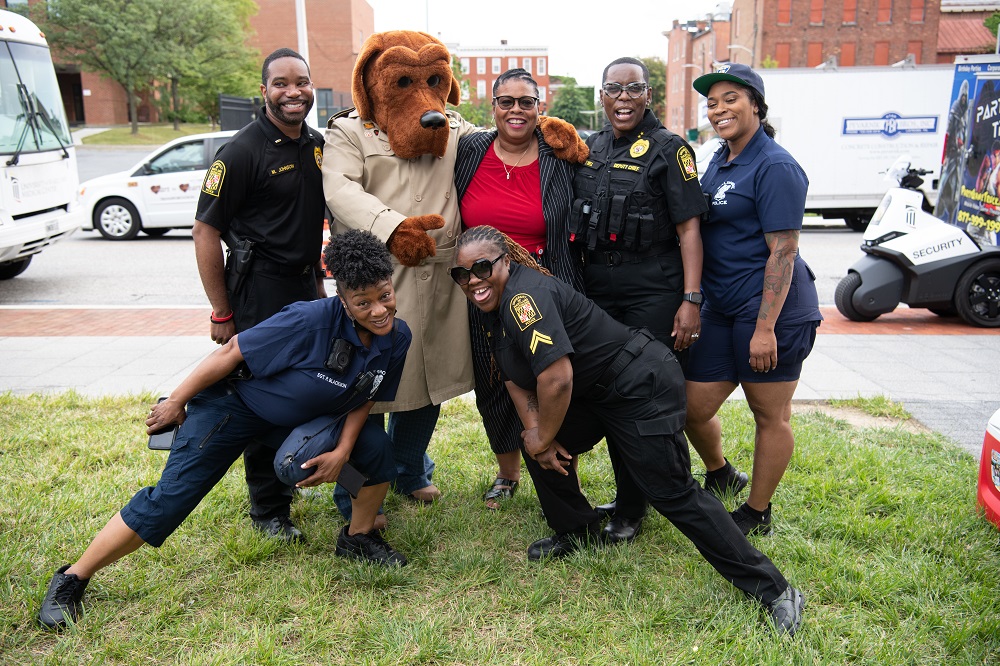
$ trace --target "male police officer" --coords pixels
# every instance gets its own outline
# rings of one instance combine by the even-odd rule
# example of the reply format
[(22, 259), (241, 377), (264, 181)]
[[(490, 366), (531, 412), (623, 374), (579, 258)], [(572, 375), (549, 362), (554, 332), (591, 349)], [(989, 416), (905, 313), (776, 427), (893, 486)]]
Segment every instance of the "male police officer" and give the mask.
[[(266, 104), (257, 120), (243, 128), (218, 153), (205, 178), (198, 207), (193, 235), (200, 277), (212, 307), (211, 338), (222, 345), (236, 333), (254, 326), (293, 302), (326, 297), (321, 264), (325, 206), (321, 174), (323, 135), (306, 125), (305, 118), (313, 104), (313, 88), (307, 63), (297, 52), (284, 47), (270, 54), (263, 62), (261, 92)], [(288, 517), (292, 490), (276, 478), (273, 468), (273, 451), (254, 443), (244, 453), (247, 483), (250, 493), (252, 522), (264, 533), (287, 540), (302, 540), (302, 535)], [(224, 266), (220, 237), (225, 238), (231, 255)]]

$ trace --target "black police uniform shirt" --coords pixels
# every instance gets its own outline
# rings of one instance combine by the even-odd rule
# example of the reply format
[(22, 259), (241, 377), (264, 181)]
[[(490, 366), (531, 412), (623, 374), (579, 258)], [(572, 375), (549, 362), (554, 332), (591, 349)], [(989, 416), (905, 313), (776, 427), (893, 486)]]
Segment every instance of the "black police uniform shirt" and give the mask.
[(573, 397), (585, 396), (633, 333), (630, 329), (616, 320), (565, 282), (511, 262), (510, 273), (498, 310), (490, 314), (491, 336), (496, 362), (504, 377), (523, 389), (533, 391), (537, 388), (536, 376), (564, 355), (570, 358), (574, 373)]
[(255, 240), (259, 258), (294, 267), (316, 264), (322, 250), (325, 210), (321, 168), (324, 142), (322, 134), (304, 124), (299, 139), (290, 139), (268, 119), (262, 107), (257, 120), (242, 129), (220, 148), (204, 179), (195, 218), (217, 229), (223, 234), (231, 228), (238, 237)]
[[(394, 399), (401, 377), (403, 365), (412, 337), (409, 326), (397, 317), (393, 333), (382, 336), (374, 336), (370, 348), (364, 346), (338, 298), (327, 298), (313, 301), (294, 303), (252, 328), (238, 334), (238, 344), (253, 378), (232, 384), (247, 407), (266, 420), (277, 425), (296, 426), (324, 414), (346, 414), (369, 400), (390, 401)], [(339, 374), (325, 367), (334, 338), (346, 339), (353, 347), (352, 358), (344, 372)], [(367, 374), (367, 390), (357, 390), (359, 381)]]
[[(646, 109), (641, 121), (631, 132), (613, 140), (608, 163), (626, 168), (638, 166), (647, 170), (651, 198), (665, 198), (670, 223), (676, 225), (708, 212), (708, 207), (698, 182), (696, 165), (691, 147), (681, 137), (667, 131), (651, 110)], [(651, 150), (656, 144), (648, 140), (646, 136), (658, 130), (670, 135), (663, 150)], [(651, 155), (648, 162), (632, 158), (630, 153), (645, 140)], [(615, 248), (622, 244), (620, 237), (617, 242), (609, 242), (607, 238), (596, 238), (597, 248)], [(609, 178), (614, 192), (614, 168), (610, 173), (598, 174), (598, 178)], [(599, 135), (595, 134), (587, 139), (588, 146), (593, 146)], [(579, 171), (587, 170), (588, 164), (578, 167)], [(603, 131), (613, 133), (611, 127), (607, 126)], [(674, 237), (677, 232), (670, 232), (667, 237)], [(603, 189), (606, 184), (600, 183), (598, 189)]]

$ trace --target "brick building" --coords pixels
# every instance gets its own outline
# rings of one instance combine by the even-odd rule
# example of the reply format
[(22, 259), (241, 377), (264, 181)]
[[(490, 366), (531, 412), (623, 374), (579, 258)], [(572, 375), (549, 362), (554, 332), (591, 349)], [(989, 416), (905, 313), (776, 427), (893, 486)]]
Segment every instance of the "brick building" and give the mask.
[(758, 65), (766, 61), (781, 67), (815, 67), (833, 58), (842, 66), (867, 65), (889, 65), (912, 56), (916, 64), (937, 62), (938, 27), (941, 13), (939, 0), (733, 0), (731, 41), (742, 48), (733, 53), (732, 61)]
[(984, 21), (995, 12), (1000, 11), (1000, 3), (996, 0), (941, 0), (941, 15), (937, 46), (937, 63), (952, 63), (957, 54), (977, 54), (992, 53), (996, 51), (996, 37), (984, 26)]
[[(366, 0), (304, 0), (308, 37), (308, 59), (316, 91), (315, 100), (319, 126), (324, 126), (328, 116), (344, 107), (351, 106), (350, 85), (353, 66), (362, 43), (374, 30), (374, 12)], [(56, 72), (69, 122), (73, 125), (123, 125), (129, 122), (128, 101), (124, 89), (118, 84), (94, 72), (84, 71), (77, 65), (58, 62), (58, 55), (54, 54)], [(262, 60), (265, 55), (280, 47), (298, 48), (296, 0), (257, 0), (258, 12), (251, 19), (252, 33), (247, 36), (248, 43), (260, 52)], [(156, 107), (147, 97), (140, 100), (137, 114), (139, 122), (155, 122), (159, 120)], [(43, 0), (0, 0), (0, 6), (23, 12), (26, 5)]]
[(500, 74), (509, 69), (522, 68), (529, 72), (538, 85), (539, 91), (540, 108), (544, 112), (551, 97), (551, 88), (548, 70), (548, 47), (519, 47), (508, 45), (506, 40), (501, 40), (500, 45), (492, 46), (463, 47), (457, 44), (447, 44), (449, 51), (459, 59), (468, 88), (463, 90), (463, 102), (469, 101), (474, 103), (484, 101), (488, 103), (492, 100), (492, 85)]
[(660, 119), (664, 126), (677, 134), (685, 136), (688, 129), (696, 127), (699, 96), (691, 86), (693, 79), (712, 70), (714, 63), (729, 60), (730, 31), (729, 6), (723, 3), (715, 12), (702, 19), (683, 23), (674, 19), (672, 29), (663, 33), (668, 39), (668, 49), (665, 99), (666, 117)]

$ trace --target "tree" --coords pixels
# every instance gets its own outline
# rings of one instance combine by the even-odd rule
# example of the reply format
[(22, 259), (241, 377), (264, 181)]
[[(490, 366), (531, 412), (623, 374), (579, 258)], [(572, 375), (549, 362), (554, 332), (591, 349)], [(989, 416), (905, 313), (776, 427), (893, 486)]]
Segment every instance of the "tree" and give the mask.
[(998, 33), (998, 26), (1000, 26), (1000, 12), (994, 12), (992, 15), (984, 20), (984, 24), (992, 33), (996, 37)]
[(662, 122), (666, 117), (666, 65), (664, 61), (658, 57), (646, 57), (640, 59), (646, 66), (649, 72), (649, 84), (652, 90), (652, 111)]
[(560, 118), (578, 127), (591, 127), (590, 117), (593, 115), (586, 113), (593, 108), (593, 88), (589, 87), (582, 88), (577, 86), (575, 78), (571, 77), (560, 77), (562, 84), (558, 90), (553, 101), (547, 110), (547, 114)]

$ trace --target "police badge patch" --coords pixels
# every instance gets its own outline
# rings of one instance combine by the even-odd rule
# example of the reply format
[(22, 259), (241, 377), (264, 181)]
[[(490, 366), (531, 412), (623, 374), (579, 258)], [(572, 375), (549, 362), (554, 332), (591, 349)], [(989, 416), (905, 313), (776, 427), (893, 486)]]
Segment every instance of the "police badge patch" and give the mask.
[(691, 152), (686, 146), (681, 146), (676, 153), (676, 157), (684, 179), (686, 181), (697, 178), (697, 169), (695, 161)]
[(317, 167), (321, 169), (323, 160), (323, 153), (321, 147), (314, 147), (314, 156)]
[(216, 160), (210, 167), (206, 174), (203, 184), (202, 191), (207, 194), (213, 196), (218, 197), (224, 180), (226, 169), (225, 164), (220, 160)]
[(541, 315), (531, 296), (525, 293), (521, 293), (514, 296), (510, 303), (510, 308), (511, 312), (519, 326), (521, 331), (525, 331), (528, 327), (542, 319)]
[(648, 139), (638, 139), (630, 148), (629, 153), (631, 157), (636, 158), (640, 157), (648, 151), (650, 143)]

